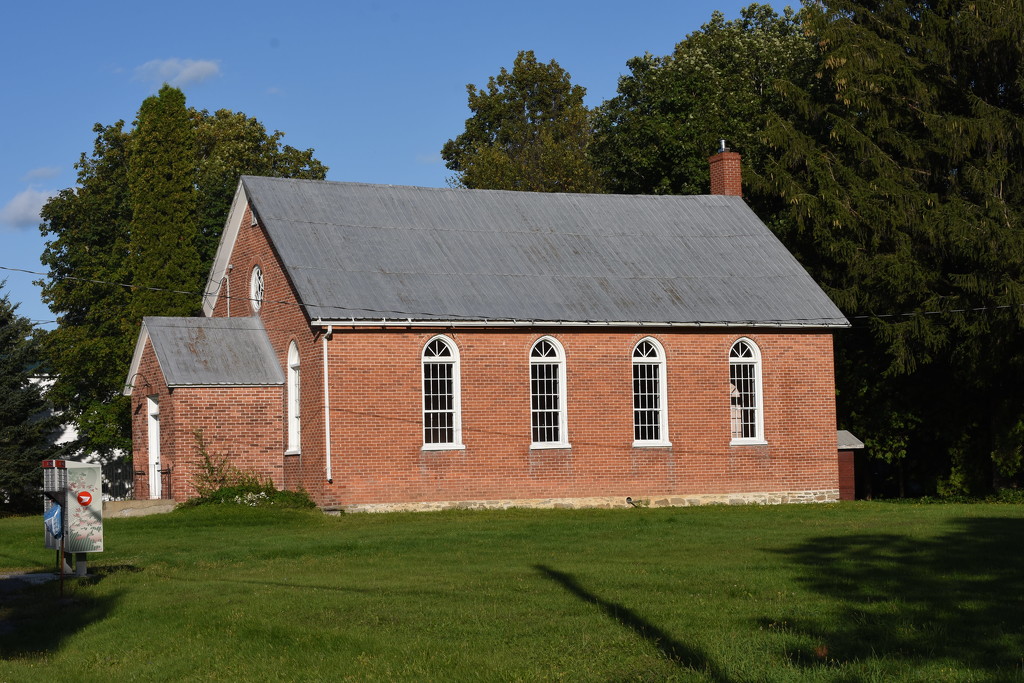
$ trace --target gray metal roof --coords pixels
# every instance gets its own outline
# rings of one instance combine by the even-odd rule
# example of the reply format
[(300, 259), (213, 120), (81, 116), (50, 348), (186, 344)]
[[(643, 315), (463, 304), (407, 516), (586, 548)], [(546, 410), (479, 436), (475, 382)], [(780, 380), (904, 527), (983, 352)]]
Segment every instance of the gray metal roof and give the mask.
[(143, 321), (168, 386), (255, 386), (280, 385), (284, 383), (284, 377), (262, 322), (256, 317), (218, 318), (145, 317)]
[(839, 450), (847, 450), (862, 449), (866, 446), (864, 443), (847, 430), (837, 430), (837, 445)]
[(380, 319), (675, 323), (680, 324), (773, 324), (846, 327), (843, 315), (779, 241), (739, 197), (716, 196), (581, 195), (409, 187), (255, 177), (242, 178), (244, 190), (279, 255), (310, 318), (328, 321)]

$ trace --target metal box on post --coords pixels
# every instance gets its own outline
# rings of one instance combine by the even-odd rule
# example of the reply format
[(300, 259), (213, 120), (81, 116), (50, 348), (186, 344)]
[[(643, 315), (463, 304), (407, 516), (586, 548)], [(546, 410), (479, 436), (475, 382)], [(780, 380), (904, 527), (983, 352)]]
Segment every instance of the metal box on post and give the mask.
[[(55, 505), (61, 505), (63, 547), (64, 553), (76, 553), (99, 552), (103, 550), (102, 489), (101, 465), (60, 460), (46, 460), (41, 463), (44, 471), (44, 515)], [(45, 534), (45, 548), (61, 550), (61, 543), (47, 527)]]

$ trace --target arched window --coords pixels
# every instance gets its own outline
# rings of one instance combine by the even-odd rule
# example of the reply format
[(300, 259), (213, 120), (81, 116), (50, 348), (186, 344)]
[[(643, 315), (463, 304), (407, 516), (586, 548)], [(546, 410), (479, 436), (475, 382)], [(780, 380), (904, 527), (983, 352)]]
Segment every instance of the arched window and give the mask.
[(297, 345), (294, 341), (289, 345), (287, 375), (287, 411), (288, 441), (287, 452), (296, 453), (301, 450), (300, 429), (300, 418), (301, 414), (300, 403), (300, 363)]
[(560, 344), (552, 337), (543, 337), (533, 345), (530, 354), (531, 390), (531, 414), (532, 448), (545, 448), (568, 447), (566, 424), (565, 363), (564, 352)]
[(736, 341), (732, 346), (729, 353), (730, 373), (730, 420), (732, 443), (764, 443), (760, 356), (758, 347), (749, 339), (744, 338)]
[(451, 340), (445, 337), (439, 336), (430, 340), (424, 348), (422, 356), (423, 402), (423, 449), (443, 449), (462, 448), (461, 429), (459, 362), (457, 348)]
[(259, 312), (264, 300), (265, 288), (264, 275), (259, 265), (257, 265), (252, 268), (250, 279), (250, 301), (253, 313)]
[(635, 345), (632, 356), (633, 401), (634, 446), (663, 446), (672, 445), (668, 442), (667, 427), (665, 377), (665, 358), (664, 351), (660, 344), (652, 338), (645, 338)]

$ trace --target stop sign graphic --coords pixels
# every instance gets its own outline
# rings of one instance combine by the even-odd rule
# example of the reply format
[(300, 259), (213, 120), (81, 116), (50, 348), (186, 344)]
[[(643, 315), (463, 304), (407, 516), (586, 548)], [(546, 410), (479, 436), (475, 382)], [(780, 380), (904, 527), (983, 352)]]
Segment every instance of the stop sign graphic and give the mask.
[(84, 506), (88, 506), (92, 501), (92, 494), (86, 491), (84, 491), (77, 494), (77, 500), (80, 505)]

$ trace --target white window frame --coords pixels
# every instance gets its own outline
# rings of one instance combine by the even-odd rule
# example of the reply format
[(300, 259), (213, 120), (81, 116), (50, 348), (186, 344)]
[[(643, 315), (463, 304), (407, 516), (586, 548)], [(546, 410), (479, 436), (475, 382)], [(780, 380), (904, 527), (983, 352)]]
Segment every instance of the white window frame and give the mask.
[[(570, 448), (567, 429), (565, 352), (561, 344), (554, 337), (544, 336), (537, 340), (531, 345), (529, 354), (530, 366), (530, 419), (531, 449)], [(551, 425), (539, 425), (534, 421), (541, 412), (552, 415), (556, 418), (557, 439), (537, 441), (540, 430), (550, 429)], [(539, 395), (537, 389), (546, 381), (550, 381), (551, 377), (545, 378), (536, 377), (538, 372), (550, 372), (554, 370), (555, 392), (547, 391)], [(536, 408), (538, 398), (555, 396), (557, 403), (554, 409), (548, 408), (540, 409)], [(534, 355), (543, 344), (547, 344), (554, 355)], [(540, 370), (540, 366), (551, 366), (544, 370)]]
[(265, 294), (265, 279), (262, 270), (258, 264), (253, 267), (250, 276), (250, 285), (249, 290), (250, 302), (253, 313), (259, 312), (264, 302)]
[(301, 452), (301, 405), (300, 400), (301, 384), (300, 361), (297, 343), (293, 340), (289, 346), (286, 375), (287, 379), (287, 445), (286, 454), (297, 454)]
[[(632, 351), (632, 379), (634, 447), (664, 447), (671, 446), (668, 436), (666, 373), (665, 351), (662, 345), (652, 337), (645, 337), (635, 344)], [(641, 413), (654, 413), (653, 426), (657, 426), (658, 438), (640, 438), (640, 434), (646, 425), (639, 424), (638, 419)], [(644, 344), (654, 352), (653, 356), (648, 354), (636, 355)], [(654, 382), (653, 392), (641, 386), (642, 381)], [(655, 405), (640, 406), (645, 400)]]
[[(731, 445), (747, 445), (766, 444), (764, 433), (762, 366), (761, 352), (757, 344), (751, 339), (744, 337), (734, 341), (729, 350), (729, 403), (730, 407), (729, 420)], [(750, 352), (744, 356), (744, 349)]]
[[(450, 337), (438, 335), (431, 338), (423, 347), (421, 354), (421, 370), (420, 374), (422, 407), (421, 411), (422, 421), (421, 435), (423, 442), (422, 450), (453, 450), (465, 448), (462, 439), (461, 386), (460, 357), (458, 347)], [(450, 365), (451, 393), (451, 409), (438, 409), (428, 407), (429, 398), (428, 396), (429, 382), (437, 382), (438, 378), (428, 377), (428, 366), (435, 365)], [(427, 442), (428, 430), (439, 428), (430, 426), (427, 415), (449, 413), (452, 417), (452, 442)], [(443, 343), (449, 352), (448, 356), (427, 355), (435, 342)]]

